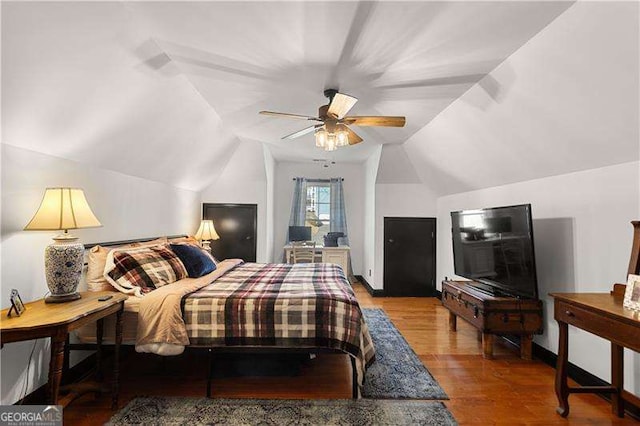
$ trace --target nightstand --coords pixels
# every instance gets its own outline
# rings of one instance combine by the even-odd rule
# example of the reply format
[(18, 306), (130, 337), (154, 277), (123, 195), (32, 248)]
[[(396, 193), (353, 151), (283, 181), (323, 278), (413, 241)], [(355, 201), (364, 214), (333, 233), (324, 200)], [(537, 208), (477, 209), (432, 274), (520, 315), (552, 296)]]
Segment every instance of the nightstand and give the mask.
[[(44, 304), (44, 298), (25, 304), (27, 310), (20, 316), (7, 317), (8, 308), (1, 311), (0, 326), (0, 345), (14, 342), (51, 337), (51, 354), (47, 392), (47, 403), (54, 405), (66, 405), (78, 396), (87, 392), (101, 392), (109, 389), (101, 383), (101, 361), (102, 355), (101, 344), (104, 318), (116, 313), (115, 356), (113, 368), (112, 397), (112, 407), (116, 408), (119, 388), (119, 350), (122, 339), (122, 316), (126, 294), (108, 292), (82, 292), (81, 299), (64, 303)], [(98, 383), (83, 383), (77, 386), (64, 386), (71, 393), (63, 401), (59, 401), (60, 384), (65, 356), (65, 349), (68, 333), (94, 321), (97, 326), (97, 371)], [(102, 296), (112, 296), (108, 301), (98, 301)]]

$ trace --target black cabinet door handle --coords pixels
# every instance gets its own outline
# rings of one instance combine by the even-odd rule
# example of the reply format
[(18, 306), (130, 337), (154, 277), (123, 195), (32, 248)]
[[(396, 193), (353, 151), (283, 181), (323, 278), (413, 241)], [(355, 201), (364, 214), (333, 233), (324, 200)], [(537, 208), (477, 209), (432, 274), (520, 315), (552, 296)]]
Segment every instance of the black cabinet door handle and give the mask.
[(572, 312), (567, 310), (565, 313), (568, 317), (575, 317), (575, 314)]

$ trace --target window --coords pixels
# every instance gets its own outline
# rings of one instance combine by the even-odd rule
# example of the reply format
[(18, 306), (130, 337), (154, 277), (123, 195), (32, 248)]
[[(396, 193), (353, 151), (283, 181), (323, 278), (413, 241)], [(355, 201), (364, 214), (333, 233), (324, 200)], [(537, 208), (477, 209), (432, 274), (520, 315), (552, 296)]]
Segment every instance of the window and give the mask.
[(319, 244), (323, 244), (323, 237), (330, 231), (331, 193), (331, 188), (329, 183), (311, 182), (307, 186), (306, 211), (306, 226), (310, 226), (312, 230), (312, 240)]

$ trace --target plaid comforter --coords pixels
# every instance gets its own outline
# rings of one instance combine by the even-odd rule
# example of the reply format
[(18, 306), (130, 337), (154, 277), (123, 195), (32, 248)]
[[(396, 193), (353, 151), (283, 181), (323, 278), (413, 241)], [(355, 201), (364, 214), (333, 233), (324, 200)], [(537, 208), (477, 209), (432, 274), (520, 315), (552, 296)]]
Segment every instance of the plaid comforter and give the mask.
[(202, 346), (315, 347), (337, 349), (352, 355), (358, 360), (362, 370), (374, 360), (374, 347), (360, 308), (352, 289), (340, 267), (332, 264), (267, 264), (247, 263), (238, 266), (204, 287), (185, 297), (183, 301), (183, 315), (191, 346)]

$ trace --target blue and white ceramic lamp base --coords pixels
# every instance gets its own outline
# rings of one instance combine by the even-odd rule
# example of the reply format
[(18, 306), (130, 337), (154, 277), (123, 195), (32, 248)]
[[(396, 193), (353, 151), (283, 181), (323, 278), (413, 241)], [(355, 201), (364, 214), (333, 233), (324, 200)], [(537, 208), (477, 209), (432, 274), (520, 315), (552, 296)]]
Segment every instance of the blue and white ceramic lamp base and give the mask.
[(45, 303), (60, 303), (80, 299), (81, 295), (76, 291), (81, 277), (84, 257), (84, 246), (74, 238), (66, 237), (68, 238), (54, 238), (55, 242), (47, 247), (45, 251), (45, 268), (47, 284), (50, 291), (51, 295), (45, 298)]

